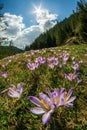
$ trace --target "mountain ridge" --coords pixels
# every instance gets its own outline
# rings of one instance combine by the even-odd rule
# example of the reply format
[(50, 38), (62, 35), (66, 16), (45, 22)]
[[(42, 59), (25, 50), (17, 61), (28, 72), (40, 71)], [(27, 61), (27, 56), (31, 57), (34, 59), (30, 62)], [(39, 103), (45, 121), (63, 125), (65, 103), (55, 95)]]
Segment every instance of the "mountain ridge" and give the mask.
[(4, 58), (8, 56), (15, 55), (15, 54), (23, 52), (24, 51), (16, 47), (12, 46), (0, 46), (0, 59)]

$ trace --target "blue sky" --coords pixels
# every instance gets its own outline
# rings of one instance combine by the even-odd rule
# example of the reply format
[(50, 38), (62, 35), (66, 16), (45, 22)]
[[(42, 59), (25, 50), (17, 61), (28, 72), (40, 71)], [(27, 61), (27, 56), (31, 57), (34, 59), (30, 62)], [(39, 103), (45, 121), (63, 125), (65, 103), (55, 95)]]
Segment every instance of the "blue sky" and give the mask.
[(1, 1), (4, 5), (3, 12), (9, 12), (13, 14), (20, 15), (23, 17), (24, 22), (27, 26), (31, 26), (30, 25), (35, 23), (36, 22), (34, 16), (34, 14), (32, 14), (33, 6), (34, 5), (38, 6), (39, 5), (41, 4), (43, 8), (48, 9), (49, 11), (49, 12), (58, 14), (58, 19), (59, 21), (65, 18), (65, 17), (69, 17), (73, 10), (77, 10), (76, 9), (77, 0), (1, 0)]
[(2, 37), (6, 37), (7, 39), (8, 40), (4, 42), (9, 44), (9, 41), (12, 41), (14, 46), (18, 47), (19, 48), (24, 49), (26, 45), (30, 45), (41, 33), (45, 32), (54, 26), (57, 22), (62, 20), (66, 17), (68, 17), (73, 13), (73, 9), (74, 11), (76, 10), (77, 0), (1, 0), (1, 2), (4, 6), (2, 13), (4, 13), (4, 20), (2, 21), (2, 25), (4, 25), (6, 29), (6, 30), (0, 33), (1, 38)]

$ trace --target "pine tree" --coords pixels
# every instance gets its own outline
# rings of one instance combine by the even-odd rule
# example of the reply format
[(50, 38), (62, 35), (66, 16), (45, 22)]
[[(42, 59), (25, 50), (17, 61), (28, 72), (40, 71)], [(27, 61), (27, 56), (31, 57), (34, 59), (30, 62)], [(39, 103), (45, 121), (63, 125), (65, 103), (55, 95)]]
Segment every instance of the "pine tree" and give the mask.
[(79, 30), (79, 36), (81, 41), (83, 42), (87, 42), (87, 2), (84, 0), (80, 0), (80, 2), (78, 2), (78, 9), (80, 13), (79, 16), (80, 23)]

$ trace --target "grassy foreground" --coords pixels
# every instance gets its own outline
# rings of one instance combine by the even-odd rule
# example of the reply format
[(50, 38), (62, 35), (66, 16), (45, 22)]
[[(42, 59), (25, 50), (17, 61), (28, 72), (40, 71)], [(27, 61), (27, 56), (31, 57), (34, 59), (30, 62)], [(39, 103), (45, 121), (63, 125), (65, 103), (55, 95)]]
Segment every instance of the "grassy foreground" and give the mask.
[[(8, 88), (12, 84), (16, 85), (19, 83), (24, 83), (24, 87), (22, 95), (20, 99), (14, 98), (14, 99), (10, 97), (7, 95), (7, 91), (4, 93), (0, 95), (0, 130), (87, 130), (87, 45), (74, 45), (70, 46), (66, 46), (54, 48), (45, 49), (33, 51), (33, 50), (28, 52), (28, 51), (24, 53), (14, 55), (0, 60), (0, 91), (4, 91), (3, 90)], [(73, 95), (77, 97), (77, 98), (73, 103), (73, 107), (71, 108), (63, 107), (56, 109), (54, 113), (51, 116), (51, 118), (49, 122), (45, 125), (42, 124), (42, 115), (35, 115), (30, 112), (30, 108), (36, 106), (30, 102), (28, 98), (30, 96), (35, 96), (39, 97), (39, 93), (42, 92), (46, 93), (45, 92), (46, 88), (50, 88), (51, 92), (52, 91), (56, 88), (64, 88), (68, 91), (72, 86), (74, 89)], [(73, 72), (73, 62), (79, 63), (80, 67), (78, 71), (79, 75), (78, 76), (79, 80), (83, 80), (79, 83), (76, 79), (72, 81), (70, 81), (66, 78), (65, 77), (63, 73), (64, 72), (68, 74)], [(39, 58), (37, 57), (41, 57), (45, 58), (46, 62), (44, 64), (40, 64), (35, 70), (30, 70), (27, 66), (28, 63), (35, 62), (36, 58)], [(53, 67), (53, 68), (48, 65), (49, 60), (46, 60), (50, 57), (54, 57), (58, 58), (58, 64)], [(65, 66), (62, 62), (61, 55), (67, 54), (68, 52), (69, 56)], [(3, 78), (2, 74), (3, 72), (7, 72), (7, 76)]]

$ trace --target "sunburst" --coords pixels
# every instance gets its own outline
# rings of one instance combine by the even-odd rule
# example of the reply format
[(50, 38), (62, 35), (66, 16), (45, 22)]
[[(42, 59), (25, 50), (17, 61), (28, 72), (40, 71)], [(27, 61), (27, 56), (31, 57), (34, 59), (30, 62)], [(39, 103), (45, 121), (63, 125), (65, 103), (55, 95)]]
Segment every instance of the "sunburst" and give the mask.
[(33, 13), (37, 15), (41, 15), (42, 11), (43, 13), (43, 9), (41, 5), (41, 4), (38, 6), (34, 5), (34, 9)]

